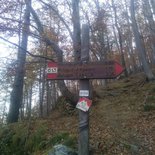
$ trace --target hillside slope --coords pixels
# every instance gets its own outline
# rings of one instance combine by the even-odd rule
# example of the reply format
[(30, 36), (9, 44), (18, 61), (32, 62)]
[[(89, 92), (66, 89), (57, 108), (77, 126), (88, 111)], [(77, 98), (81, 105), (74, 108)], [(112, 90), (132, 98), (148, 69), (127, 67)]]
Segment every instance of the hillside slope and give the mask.
[(122, 154), (126, 155), (129, 154), (133, 154), (148, 155), (155, 154), (155, 114), (155, 83), (145, 83), (143, 78), (141, 74), (136, 76), (132, 77), (112, 83), (105, 89), (100, 88), (98, 91), (101, 97), (98, 104), (92, 108), (91, 115), (91, 134), (92, 142), (98, 143), (97, 147), (95, 143), (95, 147), (99, 155), (100, 151), (110, 155), (117, 154)]
[[(100, 86), (95, 89), (97, 95), (90, 110), (90, 147), (95, 155), (148, 155), (155, 155), (155, 83), (146, 83), (144, 79), (142, 74), (138, 74), (138, 75), (130, 77), (126, 79), (118, 80), (109, 84), (108, 84), (106, 88)], [(78, 116), (77, 111), (74, 115), (69, 115), (65, 113), (63, 108), (61, 106), (53, 111), (48, 119), (40, 120), (33, 120), (29, 125), (30, 133), (33, 133), (43, 128), (43, 132), (38, 132), (45, 136), (42, 139), (43, 143), (41, 149), (38, 147), (35, 149), (33, 149), (34, 154), (37, 155), (45, 154), (51, 147), (48, 142), (51, 137), (56, 138), (54, 140), (64, 143), (64, 139), (60, 136), (56, 137), (55, 135), (59, 135), (62, 133), (69, 133), (70, 137), (75, 137), (69, 142), (71, 146), (74, 140), (75, 143), (73, 147), (75, 148), (77, 144), (76, 145), (78, 134)], [(21, 128), (18, 123), (18, 129)], [(24, 131), (24, 125), (22, 125)], [(52, 145), (53, 144), (53, 138), (52, 139)]]
[[(108, 84), (106, 88), (100, 87), (96, 88), (97, 97), (95, 102), (90, 111), (90, 146), (94, 151), (96, 155), (104, 154), (109, 155), (114, 155), (112, 154), (120, 155), (121, 153), (125, 155), (129, 154), (133, 154), (148, 155), (155, 154), (155, 83), (146, 83), (144, 79), (142, 74), (137, 74), (139, 75), (129, 77), (129, 78), (113, 82)], [(58, 132), (62, 131), (66, 131), (77, 136), (78, 130), (78, 115), (70, 116), (66, 116), (56, 111), (51, 115), (51, 122), (49, 121), (50, 128)]]
[[(139, 155), (155, 154), (155, 83), (146, 83), (144, 79), (142, 74), (137, 74), (139, 75), (134, 76), (108, 84), (107, 88), (100, 87), (96, 88), (97, 95), (98, 97), (90, 111), (90, 144), (92, 148), (96, 153), (98, 155), (103, 153), (108, 155), (119, 154), (141, 154)], [(59, 119), (55, 118), (53, 123), (50, 124), (57, 124), (56, 131), (60, 129), (68, 131), (73, 134), (77, 134), (78, 124), (78, 116), (67, 117), (63, 116), (62, 117), (60, 113)], [(63, 127), (60, 125), (64, 124)], [(54, 119), (54, 113), (53, 116)]]

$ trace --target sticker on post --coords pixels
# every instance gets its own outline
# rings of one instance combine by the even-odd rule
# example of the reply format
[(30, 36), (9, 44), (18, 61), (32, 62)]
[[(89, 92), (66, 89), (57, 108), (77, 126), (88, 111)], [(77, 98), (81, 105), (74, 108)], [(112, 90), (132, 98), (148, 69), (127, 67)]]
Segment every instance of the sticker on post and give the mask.
[(85, 97), (81, 98), (80, 98), (76, 106), (76, 108), (81, 110), (85, 112), (89, 110), (90, 106), (92, 105), (92, 101), (87, 98), (83, 98)]
[(89, 90), (80, 90), (79, 95), (81, 97), (85, 97), (83, 96), (88, 97), (89, 95)]

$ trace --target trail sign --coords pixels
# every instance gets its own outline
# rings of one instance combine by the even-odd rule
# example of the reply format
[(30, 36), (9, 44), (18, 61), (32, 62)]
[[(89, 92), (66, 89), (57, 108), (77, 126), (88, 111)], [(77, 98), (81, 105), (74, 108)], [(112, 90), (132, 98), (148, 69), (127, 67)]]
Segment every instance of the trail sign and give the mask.
[(70, 80), (87, 79), (111, 79), (115, 78), (121, 74), (124, 70), (123, 68), (118, 62), (114, 61), (106, 61), (104, 62), (96, 62), (78, 63), (60, 63), (48, 62), (47, 73), (47, 79), (56, 80)]
[(78, 155), (89, 155), (89, 109), (92, 103), (91, 98), (91, 89), (89, 79), (111, 79), (115, 78), (121, 74), (124, 70), (122, 66), (117, 62), (115, 61), (95, 62), (89, 62), (89, 26), (86, 24), (82, 26), (81, 37), (81, 47), (80, 62), (72, 63), (60, 63), (48, 62), (47, 69), (47, 79), (52, 80), (79, 80), (79, 90), (80, 88), (79, 95), (80, 98), (76, 106), (79, 110), (79, 138), (78, 151)]

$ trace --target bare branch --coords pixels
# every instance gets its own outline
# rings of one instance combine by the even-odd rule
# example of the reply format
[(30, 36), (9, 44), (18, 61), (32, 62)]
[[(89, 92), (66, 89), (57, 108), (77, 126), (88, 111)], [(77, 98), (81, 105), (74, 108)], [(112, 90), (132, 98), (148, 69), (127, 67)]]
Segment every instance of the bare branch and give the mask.
[(56, 54), (57, 58), (59, 62), (62, 62), (62, 58), (63, 60), (62, 56), (63, 52), (57, 44), (52, 40), (51, 40), (45, 35), (43, 27), (39, 18), (34, 9), (30, 6), (29, 7), (30, 11), (33, 16), (33, 17), (38, 28), (38, 30), (40, 34), (43, 38), (43, 40), (48, 44), (46, 45), (50, 45), (53, 49)]
[(20, 24), (21, 22), (22, 24), (22, 21), (15, 19), (6, 17), (0, 16), (0, 19), (8, 21), (16, 22)]
[(52, 62), (56, 62), (52, 59), (44, 56), (39, 55), (35, 55), (26, 50), (20, 46), (15, 43), (12, 42), (0, 36), (0, 40), (1, 39), (19, 48), (25, 51), (27, 51), (25, 52), (31, 56), (31, 57), (40, 58), (52, 61)]
[(63, 24), (64, 24), (68, 31), (70, 35), (70, 36), (72, 39), (73, 41), (73, 35), (71, 31), (71, 30), (68, 25), (64, 19), (59, 13), (52, 5), (48, 4), (45, 2), (41, 0), (38, 1), (42, 2), (42, 3), (47, 6), (51, 9), (52, 9), (53, 12), (56, 13), (56, 14), (59, 18)]

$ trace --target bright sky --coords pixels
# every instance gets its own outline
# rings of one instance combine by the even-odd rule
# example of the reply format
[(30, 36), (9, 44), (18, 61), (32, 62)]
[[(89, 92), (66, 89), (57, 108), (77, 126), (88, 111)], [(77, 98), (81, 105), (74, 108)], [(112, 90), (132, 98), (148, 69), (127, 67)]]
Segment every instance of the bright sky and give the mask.
[[(11, 47), (15, 48), (16, 47), (12, 45), (5, 41), (0, 38), (0, 58), (3, 57), (9, 57), (9, 56), (13, 51), (13, 50), (9, 48)], [(17, 43), (18, 39), (16, 37), (12, 37), (8, 39), (10, 40), (8, 41), (15, 43)], [(1, 35), (2, 37), (4, 36), (2, 35)]]
[(0, 57), (6, 57), (8, 54), (7, 49), (7, 45), (8, 47), (7, 43), (1, 40), (0, 41)]

